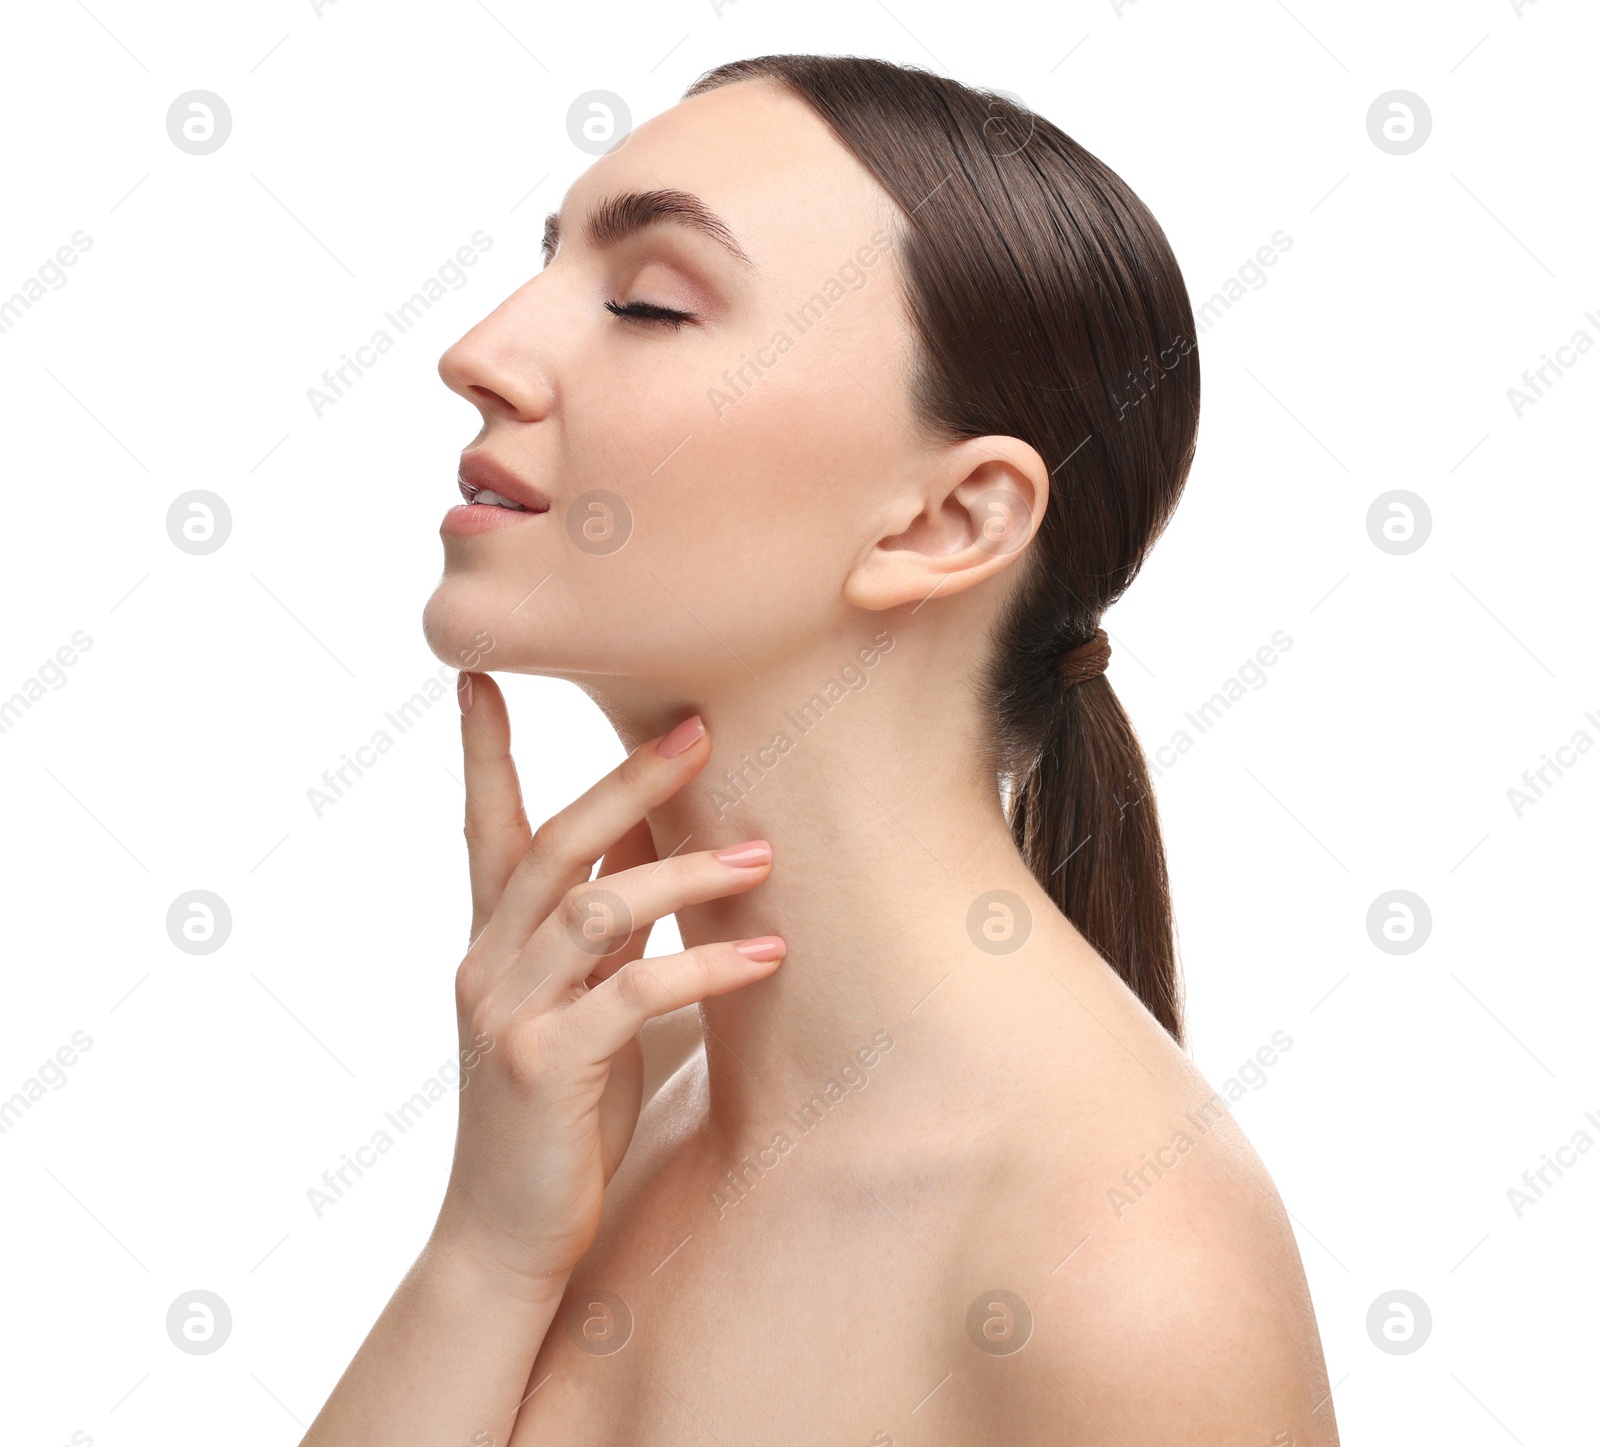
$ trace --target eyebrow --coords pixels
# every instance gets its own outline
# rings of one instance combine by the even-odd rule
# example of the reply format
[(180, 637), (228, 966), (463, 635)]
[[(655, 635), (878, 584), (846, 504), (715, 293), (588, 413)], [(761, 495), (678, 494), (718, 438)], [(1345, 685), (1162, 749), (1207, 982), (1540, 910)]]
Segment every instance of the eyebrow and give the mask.
[[(603, 199), (590, 214), (584, 231), (589, 244), (600, 248), (616, 245), (658, 223), (682, 225), (708, 236), (743, 265), (754, 266), (726, 223), (693, 194), (675, 189), (661, 189), (642, 192), (626, 192)], [(550, 259), (560, 240), (560, 216), (556, 211), (546, 216), (543, 243), (545, 261)]]

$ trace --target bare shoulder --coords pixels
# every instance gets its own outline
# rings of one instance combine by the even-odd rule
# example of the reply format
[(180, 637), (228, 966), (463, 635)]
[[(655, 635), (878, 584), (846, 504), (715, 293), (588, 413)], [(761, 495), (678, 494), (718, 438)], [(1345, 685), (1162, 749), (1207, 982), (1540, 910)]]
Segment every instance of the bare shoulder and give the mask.
[(1041, 1110), (1061, 1110), (1063, 1130), (1041, 1133), (1033, 1121), (1032, 1177), (968, 1245), (977, 1260), (1005, 1260), (1015, 1278), (1032, 1284), (987, 1317), (975, 1302), (968, 1316), (968, 1335), (1022, 1331), (1005, 1312), (1026, 1316), (1027, 1347), (987, 1372), (984, 1412), (1006, 1440), (1026, 1440), (1044, 1419), (1066, 1425), (1065, 1440), (1101, 1441), (1106, 1430), (1128, 1447), (1180, 1441), (1195, 1447), (1336, 1447), (1337, 1437), (1320, 1340), (1298, 1248), (1280, 1194), (1221, 1096), (1173, 1046), (1136, 1081), (1128, 1074), (1069, 1087), (1052, 1103), (1050, 1089), (1041, 1090)]

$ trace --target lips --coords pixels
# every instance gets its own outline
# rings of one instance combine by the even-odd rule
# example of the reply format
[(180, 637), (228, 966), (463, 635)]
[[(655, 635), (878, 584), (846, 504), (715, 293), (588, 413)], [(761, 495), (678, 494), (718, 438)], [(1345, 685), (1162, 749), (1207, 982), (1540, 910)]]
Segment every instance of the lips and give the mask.
[(490, 457), (474, 452), (462, 453), (458, 474), (458, 486), (467, 503), (473, 503), (478, 493), (488, 491), (531, 512), (546, 512), (551, 508), (550, 500), (542, 492)]

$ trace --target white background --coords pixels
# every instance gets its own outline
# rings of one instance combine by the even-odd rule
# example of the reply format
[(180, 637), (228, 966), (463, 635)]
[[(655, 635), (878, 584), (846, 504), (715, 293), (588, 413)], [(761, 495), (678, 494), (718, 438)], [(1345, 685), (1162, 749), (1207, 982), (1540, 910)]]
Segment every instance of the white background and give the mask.
[[(305, 792), (438, 671), (418, 625), (441, 562), (436, 530), (477, 416), (435, 377), (439, 353), (537, 268), (541, 219), (590, 160), (568, 140), (567, 107), (588, 89), (616, 91), (642, 121), (717, 62), (775, 51), (861, 52), (1016, 93), (1113, 165), (1164, 223), (1198, 306), (1280, 229), (1294, 244), (1201, 338), (1204, 402), (1199, 459), (1175, 523), (1114, 615), (1112, 679), (1153, 748), (1280, 629), (1293, 647), (1157, 784), (1174, 872), (1196, 1063), (1218, 1084), (1279, 1029), (1295, 1042), (1235, 1113), (1273, 1173), (1299, 1231), (1346, 1443), (1594, 1441), (1594, 1411), (1576, 1385), (1593, 1370), (1600, 1151), (1588, 1153), (1518, 1218), (1506, 1192), (1600, 1110), (1594, 1053), (1593, 824), (1600, 750), (1586, 755), (1518, 818), (1506, 791), (1600, 710), (1592, 626), (1597, 348), (1517, 416), (1506, 390), (1581, 327), (1600, 342), (1593, 87), (1600, 23), (1579, 0), (1337, 0), (1076, 0), (1041, 6), (753, 0), (543, 8), (522, 0), (148, 5), (91, 0), (8, 12), (2, 297), (83, 229), (93, 247), (0, 341), (10, 502), (0, 697), (20, 688), (80, 628), (93, 645), (0, 740), (7, 968), (0, 1024), (0, 1098), (82, 1029), (94, 1044), (0, 1141), (6, 1443), (285, 1443), (311, 1419), (426, 1234), (448, 1167), (450, 1110), (436, 1110), (319, 1220), (306, 1191), (453, 1055), (451, 981), (467, 923), (456, 713), (449, 696), (319, 819)], [(621, 757), (599, 714), (563, 684), (508, 681), (530, 815), (549, 814)], [(433, 311), (320, 419), (305, 392), (480, 228), (495, 244)], [(167, 539), (168, 505), (194, 487), (225, 498), (234, 529), (220, 552), (190, 557)], [(164, 1330), (169, 1303), (200, 1287), (230, 1304), (233, 1334), (214, 1355), (180, 1353)], [(169, 905), (194, 888), (226, 899), (233, 933), (214, 955), (180, 953), (164, 927)], [(189, 156), (167, 138), (168, 106), (192, 88), (224, 97), (234, 129), (214, 154)], [(1368, 1306), (1399, 1287), (1429, 1303), (1433, 1334), (1413, 1355), (1384, 1354), (1367, 1336)], [(1393, 888), (1421, 895), (1433, 917), (1424, 947), (1395, 957), (1368, 939), (1367, 908)], [(1425, 498), (1433, 523), (1424, 547), (1395, 557), (1369, 540), (1368, 506), (1394, 488)], [(1421, 95), (1433, 115), (1425, 145), (1395, 157), (1368, 138), (1368, 106), (1394, 88)]]

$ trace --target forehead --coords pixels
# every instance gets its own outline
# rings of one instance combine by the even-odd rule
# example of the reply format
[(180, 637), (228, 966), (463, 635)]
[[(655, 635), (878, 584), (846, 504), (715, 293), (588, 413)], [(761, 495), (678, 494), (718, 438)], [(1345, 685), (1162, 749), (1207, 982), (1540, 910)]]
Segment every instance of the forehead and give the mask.
[(760, 271), (792, 269), (814, 251), (839, 250), (844, 256), (889, 221), (896, 209), (886, 193), (808, 105), (775, 81), (739, 81), (686, 100), (637, 127), (621, 147), (601, 158), (573, 183), (562, 203), (565, 235), (600, 199), (624, 191), (675, 188), (695, 194), (724, 221)]

